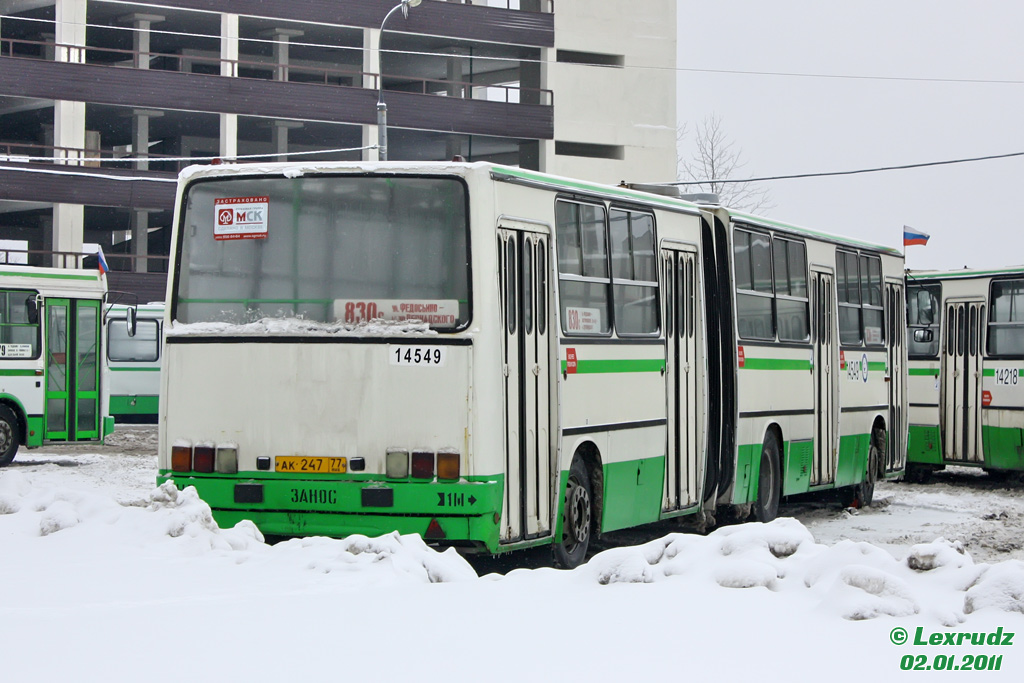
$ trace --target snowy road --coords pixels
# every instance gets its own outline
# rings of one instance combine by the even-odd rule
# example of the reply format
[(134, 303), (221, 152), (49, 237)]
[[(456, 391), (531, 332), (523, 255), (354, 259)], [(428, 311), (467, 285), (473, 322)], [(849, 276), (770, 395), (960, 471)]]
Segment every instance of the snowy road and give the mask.
[[(1024, 560), (1024, 483), (1018, 479), (1000, 482), (973, 468), (953, 468), (935, 474), (928, 485), (881, 482), (876, 488), (874, 506), (860, 510), (844, 510), (837, 501), (811, 497), (784, 502), (779, 515), (794, 517), (808, 527), (816, 541), (830, 546), (843, 539), (866, 542), (887, 549), (898, 558), (904, 557), (910, 546), (940, 538), (961, 542), (976, 562), (997, 562), (1009, 559)], [(145, 505), (156, 482), (156, 426), (120, 427), (104, 446), (79, 444), (19, 452), (11, 470), (32, 474), (33, 480), (61, 487), (86, 489), (107, 495), (125, 505)], [(639, 543), (676, 530), (669, 524), (613, 535), (603, 548), (624, 542)], [(533, 565), (532, 558), (523, 558), (526, 565)]]
[[(790, 502), (775, 523), (726, 526), (703, 537), (660, 527), (635, 533), (632, 545), (605, 549), (575, 571), (497, 567), (429, 549), (418, 536), (295, 539), (268, 546), (249, 522), (221, 530), (192, 490), (155, 489), (155, 428), (135, 428), (118, 431), (105, 446), (49, 448), (21, 453), (12, 466), (0, 470), (0, 668), (3, 681), (195, 681), (369, 680), (458, 683), (485, 678), (489, 681), (747, 680), (817, 681), (856, 666), (856, 678), (903, 681), (912, 666), (987, 670), (986, 680), (1021, 680), (1024, 671), (1024, 583), (1024, 562), (1020, 561), (1024, 486), (996, 484), (969, 471), (942, 474), (930, 486), (881, 485), (876, 493), (877, 506), (852, 514), (824, 501)], [(534, 567), (536, 558), (523, 553), (515, 563)], [(1014, 643), (991, 644), (1014, 633)], [(922, 645), (938, 638), (946, 647)]]

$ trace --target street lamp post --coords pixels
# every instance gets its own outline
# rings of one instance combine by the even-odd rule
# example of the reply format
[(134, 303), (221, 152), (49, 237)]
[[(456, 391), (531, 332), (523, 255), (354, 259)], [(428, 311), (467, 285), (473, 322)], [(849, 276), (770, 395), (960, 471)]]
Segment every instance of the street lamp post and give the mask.
[(387, 106), (383, 98), (383, 54), (380, 50), (385, 24), (395, 11), (401, 9), (404, 19), (408, 17), (408, 8), (418, 6), (422, 0), (402, 0), (399, 4), (393, 7), (385, 16), (382, 22), (378, 39), (378, 99), (376, 107), (377, 111), (378, 143), (378, 161), (387, 161)]

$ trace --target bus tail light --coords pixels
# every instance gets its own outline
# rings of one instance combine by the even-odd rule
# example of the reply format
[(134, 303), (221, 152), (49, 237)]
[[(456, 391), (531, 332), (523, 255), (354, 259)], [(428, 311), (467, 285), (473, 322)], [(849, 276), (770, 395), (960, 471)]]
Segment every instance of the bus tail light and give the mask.
[(215, 468), (217, 473), (226, 474), (234, 474), (238, 472), (238, 459), (237, 446), (233, 444), (225, 444), (217, 447), (216, 452)]
[(172, 470), (176, 472), (188, 472), (192, 470), (192, 447), (190, 442), (179, 442), (172, 445), (171, 458)]
[(412, 452), (411, 462), (412, 477), (419, 479), (432, 479), (434, 475), (434, 453), (423, 449), (417, 449)]
[(408, 477), (409, 473), (409, 454), (407, 450), (401, 449), (388, 449), (386, 455), (386, 464), (385, 473), (388, 478), (399, 479)]
[(439, 480), (458, 480), (460, 477), (460, 455), (458, 451), (453, 449), (443, 449), (437, 452), (437, 476)]
[(211, 473), (214, 471), (215, 457), (215, 447), (211, 444), (201, 444), (194, 447), (193, 452), (193, 466), (195, 471), (203, 473)]

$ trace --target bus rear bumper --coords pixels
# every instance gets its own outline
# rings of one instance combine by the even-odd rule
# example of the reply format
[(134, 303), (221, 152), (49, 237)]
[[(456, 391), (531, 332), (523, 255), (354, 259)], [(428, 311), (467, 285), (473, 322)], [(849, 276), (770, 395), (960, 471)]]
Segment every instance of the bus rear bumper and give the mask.
[(420, 534), (427, 542), (448, 545), (479, 544), (497, 553), (503, 484), (499, 477), (480, 481), (436, 482), (347, 480), (311, 480), (268, 478), (245, 475), (223, 476), (161, 472), (157, 483), (172, 481), (179, 490), (193, 485), (202, 499), (210, 506), (214, 518), (221, 528), (228, 528), (243, 520), (251, 520), (265, 536), (316, 536), (343, 537), (357, 533), (373, 537), (395, 532)]

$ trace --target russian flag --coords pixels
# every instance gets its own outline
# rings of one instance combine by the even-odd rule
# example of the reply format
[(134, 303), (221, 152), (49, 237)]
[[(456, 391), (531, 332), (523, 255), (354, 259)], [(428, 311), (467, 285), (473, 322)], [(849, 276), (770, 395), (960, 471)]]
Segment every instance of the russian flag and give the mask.
[(904, 226), (904, 231), (903, 242), (904, 246), (915, 245), (926, 245), (930, 236), (926, 233), (913, 229), (908, 226)]
[(100, 272), (101, 276), (109, 272), (109, 268), (103, 251), (102, 246), (98, 246), (97, 259), (98, 268)]

